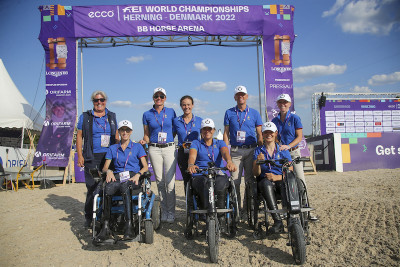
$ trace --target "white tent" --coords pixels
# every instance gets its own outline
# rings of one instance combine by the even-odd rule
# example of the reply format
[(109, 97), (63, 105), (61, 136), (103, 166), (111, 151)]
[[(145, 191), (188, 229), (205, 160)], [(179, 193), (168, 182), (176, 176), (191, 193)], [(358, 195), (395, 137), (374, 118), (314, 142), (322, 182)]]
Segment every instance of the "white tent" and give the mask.
[(41, 131), (44, 120), (38, 113), (28, 102), (20, 92), (9, 75), (4, 65), (2, 60), (0, 58), (0, 128), (24, 128), (36, 130)]

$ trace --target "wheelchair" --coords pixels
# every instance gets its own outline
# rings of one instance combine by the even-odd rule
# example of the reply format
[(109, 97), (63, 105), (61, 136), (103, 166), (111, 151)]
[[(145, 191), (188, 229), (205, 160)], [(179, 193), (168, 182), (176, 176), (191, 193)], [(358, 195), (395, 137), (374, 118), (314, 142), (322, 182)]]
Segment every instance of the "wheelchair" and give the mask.
[[(161, 209), (160, 200), (151, 189), (150, 172), (145, 172), (140, 178), (142, 185), (140, 189), (134, 190), (130, 187), (131, 193), (132, 220), (135, 238), (129, 241), (135, 241), (144, 242), (148, 244), (152, 244), (154, 240), (154, 230), (160, 229), (161, 223)], [(100, 243), (95, 241), (95, 238), (102, 228), (101, 219), (104, 207), (105, 191), (104, 189), (106, 184), (105, 179), (105, 174), (100, 174), (97, 169), (91, 171), (92, 176), (99, 182), (97, 191), (94, 196), (93, 209), (92, 238), (92, 243), (96, 246), (106, 244), (115, 244), (119, 241), (127, 241), (119, 237), (118, 235), (122, 234), (125, 223), (123, 196), (119, 195), (114, 195), (111, 199), (111, 214), (109, 223), (112, 234), (112, 238), (104, 241)]]
[[(276, 162), (282, 163), (282, 180), (284, 184), (285, 191), (275, 195), (282, 208), (277, 210), (269, 210), (266, 201), (262, 195), (257, 189), (257, 183), (255, 179), (246, 185), (246, 194), (248, 206), (247, 214), (249, 215), (248, 220), (249, 225), (255, 230), (253, 236), (257, 239), (262, 239), (268, 234), (269, 224), (268, 218), (273, 212), (286, 219), (286, 232), (288, 235), (288, 241), (287, 245), (291, 247), (293, 256), (296, 264), (301, 265), (306, 261), (306, 245), (310, 245), (309, 224), (310, 211), (315, 210), (310, 207), (306, 187), (303, 181), (295, 176), (294, 172), (289, 170), (289, 167), (302, 160), (299, 157), (290, 162), (286, 159), (278, 160), (269, 160), (257, 161), (257, 164), (271, 164), (277, 166)], [(264, 214), (263, 221), (259, 220), (259, 213)]]
[[(215, 167), (214, 163), (210, 162), (207, 168), (201, 168), (197, 170), (197, 173), (201, 173), (207, 175), (207, 184), (209, 195), (208, 209), (200, 209), (198, 203), (200, 204), (199, 197), (195, 195), (192, 186), (192, 180), (189, 181), (186, 188), (186, 228), (184, 234), (186, 238), (190, 240), (199, 235), (200, 221), (206, 221), (206, 237), (209, 249), (209, 255), (210, 261), (214, 263), (218, 262), (219, 243), (221, 236), (221, 232), (225, 232), (226, 235), (231, 238), (235, 237), (237, 232), (237, 226), (239, 219), (239, 212), (238, 203), (234, 181), (229, 176), (229, 186), (226, 198), (226, 208), (222, 209), (216, 208), (216, 197), (214, 194), (215, 181), (218, 174), (222, 171), (228, 170), (226, 167), (220, 168)], [(219, 220), (217, 214), (224, 213), (224, 219)], [(224, 231), (221, 231), (221, 227), (223, 227)]]

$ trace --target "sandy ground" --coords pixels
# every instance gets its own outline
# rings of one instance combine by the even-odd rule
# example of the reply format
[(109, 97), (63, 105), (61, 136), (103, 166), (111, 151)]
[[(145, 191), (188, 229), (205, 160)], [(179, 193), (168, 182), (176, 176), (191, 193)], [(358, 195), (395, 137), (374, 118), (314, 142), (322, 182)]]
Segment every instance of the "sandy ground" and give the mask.
[[(209, 265), (206, 242), (204, 235), (192, 240), (186, 240), (182, 233), (184, 228), (184, 203), (183, 182), (176, 182), (177, 193), (177, 219), (175, 224), (164, 224), (156, 234), (154, 244), (147, 244), (134, 242), (98, 247), (91, 245), (91, 231), (83, 229), (83, 205), (85, 197), (85, 184), (74, 184), (43, 190), (37, 189), (33, 190), (21, 189), (17, 192), (0, 192), (0, 245), (1, 251), (0, 266), (163, 266), (178, 266)], [(311, 225), (311, 244), (307, 246), (307, 260), (305, 265), (314, 266), (400, 266), (400, 169), (394, 170), (373, 170), (347, 173), (321, 172), (316, 175), (306, 176), (312, 205), (317, 209), (315, 213), (320, 217), (320, 221)], [(268, 266), (294, 265), (290, 247), (286, 246), (286, 234), (277, 239), (255, 240), (246, 224), (240, 222), (238, 236), (233, 239), (223, 238), (220, 247), (219, 266), (239, 266), (243, 265)]]

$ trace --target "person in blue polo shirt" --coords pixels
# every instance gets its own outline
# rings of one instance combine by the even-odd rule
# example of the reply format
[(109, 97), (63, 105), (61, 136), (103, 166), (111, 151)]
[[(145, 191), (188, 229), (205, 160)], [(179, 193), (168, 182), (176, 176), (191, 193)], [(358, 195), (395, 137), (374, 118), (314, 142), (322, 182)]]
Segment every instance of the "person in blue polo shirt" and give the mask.
[(156, 179), (158, 191), (161, 201), (161, 221), (166, 222), (173, 223), (175, 219), (175, 206), (176, 202), (175, 195), (175, 181), (176, 163), (174, 138), (176, 134), (173, 125), (173, 120), (176, 116), (175, 112), (172, 108), (168, 108), (164, 106), (166, 99), (166, 89), (159, 87), (154, 89), (153, 96), (154, 103), (153, 108), (147, 111), (143, 115), (144, 136), (140, 143), (149, 145), (149, 156)]
[(175, 128), (178, 136), (178, 155), (177, 159), (178, 165), (180, 169), (184, 183), (185, 195), (186, 193), (186, 187), (187, 183), (192, 176), (186, 172), (188, 165), (189, 151), (191, 142), (195, 140), (199, 140), (200, 136), (200, 129), (202, 118), (194, 115), (192, 112), (194, 106), (194, 102), (192, 97), (188, 95), (184, 95), (180, 100), (180, 105), (184, 114), (174, 119), (173, 122)]
[[(277, 126), (272, 122), (265, 122), (262, 127), (262, 134), (264, 141), (264, 145), (256, 148), (254, 152), (253, 161), (253, 172), (257, 179), (257, 188), (266, 201), (269, 210), (278, 210), (277, 205), (275, 191), (280, 191), (281, 194), (285, 192), (282, 180), (282, 173), (281, 164), (277, 163), (278, 167), (271, 164), (266, 164), (260, 165), (256, 164), (257, 160), (275, 159), (273, 160), (285, 159), (292, 160), (290, 153), (286, 150), (280, 150), (281, 147), (275, 141), (277, 134)], [(274, 221), (274, 225), (267, 231), (272, 234), (283, 232), (284, 226), (278, 213), (271, 213), (272, 217)], [(293, 167), (289, 168), (293, 170)]]
[[(107, 173), (106, 180), (104, 206), (104, 210), (102, 218), (102, 228), (98, 235), (95, 238), (95, 242), (101, 242), (109, 238), (111, 231), (109, 225), (109, 221), (111, 213), (111, 200), (113, 195), (118, 192), (122, 193), (125, 210), (125, 221), (124, 240), (130, 240), (134, 238), (134, 234), (132, 220), (131, 192), (129, 188), (136, 190), (141, 188), (140, 177), (144, 172), (148, 171), (148, 167), (146, 159), (146, 154), (143, 146), (137, 143), (133, 143), (130, 139), (133, 130), (131, 121), (124, 120), (118, 123), (118, 129), (121, 139), (120, 143), (110, 146), (105, 157), (106, 160), (102, 171)], [(109, 169), (111, 162), (114, 163), (115, 170), (113, 171)]]
[[(239, 208), (241, 211), (241, 198), (240, 191), (241, 177), (244, 169), (245, 180), (246, 184), (252, 177), (252, 161), (254, 149), (258, 145), (262, 145), (262, 139), (261, 130), (262, 120), (258, 111), (247, 106), (247, 102), (248, 96), (246, 87), (240, 85), (235, 88), (234, 100), (238, 103), (235, 107), (229, 109), (225, 112), (224, 125), (225, 125), (223, 139), (227, 145), (231, 145), (230, 153), (231, 153), (233, 163), (238, 166), (238, 170), (232, 173), (232, 179), (234, 180), (239, 204)], [(242, 218), (246, 217), (246, 213), (242, 213)], [(245, 201), (242, 206), (246, 206)]]
[(85, 220), (84, 227), (90, 227), (92, 221), (93, 205), (94, 192), (97, 186), (97, 184), (89, 171), (92, 169), (102, 170), (105, 160), (105, 156), (109, 146), (119, 142), (119, 137), (117, 129), (117, 125), (116, 114), (110, 111), (106, 108), (107, 100), (107, 96), (105, 92), (101, 91), (96, 91), (91, 94), (91, 99), (93, 103), (93, 109), (85, 112), (78, 119), (77, 130), (76, 146), (78, 157), (78, 167), (84, 167), (85, 180), (87, 191), (85, 205)]
[[(277, 126), (278, 132), (277, 139), (281, 145), (279, 149), (289, 151), (292, 158), (294, 159), (301, 156), (301, 152), (298, 145), (301, 141), (303, 137), (303, 128), (300, 117), (294, 113), (290, 112), (290, 108), (292, 103), (291, 98), (288, 94), (282, 94), (277, 97), (276, 103), (280, 111), (277, 117), (273, 118), (272, 121)], [(306, 184), (303, 167), (303, 162), (299, 162), (294, 165), (294, 170), (296, 177), (302, 180)], [(309, 219), (312, 221), (318, 220), (318, 218), (310, 213)]]
[[(230, 172), (236, 171), (237, 168), (230, 158), (229, 150), (224, 141), (212, 139), (215, 132), (215, 126), (212, 119), (207, 118), (201, 121), (201, 141), (197, 140), (193, 141), (190, 148), (188, 164), (188, 171), (193, 175), (192, 186), (195, 194), (199, 196), (200, 202), (200, 207), (205, 210), (208, 206), (208, 202), (207, 177), (202, 174), (197, 174), (196, 171), (199, 168), (204, 168), (208, 167), (208, 162), (214, 162), (216, 167), (224, 167), (222, 159), (223, 159), (227, 162), (226, 166)], [(217, 175), (215, 183), (215, 194), (217, 197), (217, 202), (216, 204), (217, 208), (224, 208), (227, 190), (229, 186), (229, 181), (227, 175)]]

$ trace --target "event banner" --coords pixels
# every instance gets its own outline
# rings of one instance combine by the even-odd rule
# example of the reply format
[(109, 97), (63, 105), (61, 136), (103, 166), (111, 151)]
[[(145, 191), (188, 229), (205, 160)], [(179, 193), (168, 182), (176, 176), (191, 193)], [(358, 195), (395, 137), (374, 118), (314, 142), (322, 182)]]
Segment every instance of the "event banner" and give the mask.
[(375, 132), (373, 133), (349, 133), (341, 134), (342, 151), (343, 171), (357, 171), (371, 169), (389, 169), (400, 168), (400, 133), (386, 132)]
[(56, 5), (40, 6), (41, 16), (41, 30), (39, 38), (45, 51), (46, 59), (46, 116), (32, 165), (37, 166), (44, 164), (57, 167), (64, 167), (68, 165), (69, 158), (76, 119), (76, 40), (74, 36), (74, 30), (73, 15), (71, 7)]
[[(293, 23), (294, 7), (290, 5), (200, 5), (186, 4), (166, 5), (162, 4), (136, 5), (69, 6), (53, 5), (40, 7), (42, 22), (42, 26), (39, 38), (46, 52), (46, 68), (47, 116), (36, 154), (34, 165), (39, 165), (44, 159), (49, 166), (66, 166), (75, 122), (76, 102), (75, 94), (76, 82), (76, 39), (82, 38), (162, 36), (188, 35), (188, 43), (191, 36), (213, 36), (217, 38), (221, 36), (262, 36), (263, 46), (266, 105), (270, 120), (277, 112), (275, 100), (280, 93), (287, 93), (293, 98), (292, 62), (291, 57), (294, 39)], [(55, 103), (60, 107), (59, 101), (63, 103), (66, 115), (63, 119), (53, 120), (52, 110)], [(59, 142), (48, 142), (47, 135), (55, 135)], [(62, 127), (63, 133), (57, 133)]]
[(321, 135), (332, 133), (360, 133), (383, 132), (387, 132), (400, 131), (400, 99), (373, 99), (369, 100), (326, 100), (325, 106), (320, 108), (320, 117)]

